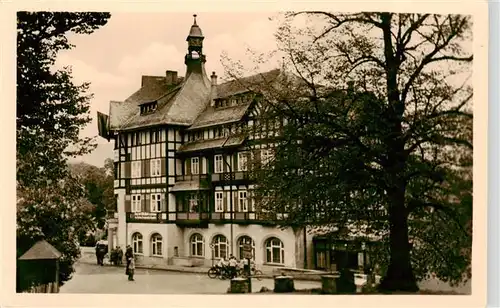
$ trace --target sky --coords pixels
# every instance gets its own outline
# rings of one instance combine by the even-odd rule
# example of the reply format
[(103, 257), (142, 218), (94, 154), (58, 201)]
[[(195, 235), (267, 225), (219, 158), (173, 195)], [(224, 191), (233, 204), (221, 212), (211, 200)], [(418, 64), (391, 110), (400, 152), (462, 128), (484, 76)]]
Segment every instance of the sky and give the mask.
[[(197, 22), (205, 36), (204, 45), (204, 53), (207, 59), (206, 70), (209, 76), (214, 70), (221, 80), (225, 75), (220, 56), (225, 53), (232, 59), (240, 61), (249, 68), (253, 65), (252, 57), (247, 53), (248, 48), (264, 53), (270, 52), (276, 49), (274, 34), (277, 28), (277, 22), (269, 18), (277, 15), (269, 12), (199, 13), (120, 13), (112, 13), (108, 23), (90, 35), (69, 34), (68, 38), (75, 47), (68, 51), (64, 51), (59, 54), (56, 63), (56, 67), (71, 66), (75, 83), (90, 82), (90, 92), (94, 94), (91, 104), (90, 113), (93, 120), (80, 134), (85, 137), (97, 135), (96, 111), (109, 114), (109, 101), (114, 100), (123, 100), (139, 89), (142, 75), (164, 76), (166, 70), (178, 71), (179, 76), (185, 76), (184, 56), (187, 51), (186, 38), (193, 23), (193, 14), (197, 14)], [(97, 137), (98, 147), (90, 154), (77, 158), (76, 161), (81, 161), (101, 167), (105, 159), (113, 156), (113, 145), (103, 138)], [(260, 70), (270, 70), (280, 66), (279, 61), (270, 61), (261, 65)]]

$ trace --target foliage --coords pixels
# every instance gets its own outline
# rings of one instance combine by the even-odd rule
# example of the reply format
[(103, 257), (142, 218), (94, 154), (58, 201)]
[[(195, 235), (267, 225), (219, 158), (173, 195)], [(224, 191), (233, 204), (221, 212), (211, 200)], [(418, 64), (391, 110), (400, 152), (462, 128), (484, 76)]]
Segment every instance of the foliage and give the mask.
[[(470, 276), (471, 240), (472, 198), (472, 118), (471, 105), (472, 91), (468, 80), (471, 74), (471, 21), (469, 16), (420, 14), (303, 12), (286, 14), (276, 35), (284, 60), (282, 77), (257, 89), (265, 94), (265, 103), (270, 107), (259, 118), (260, 126), (280, 127), (282, 135), (266, 140), (275, 144), (274, 157), (268, 164), (255, 163), (254, 172), (259, 185), (255, 195), (260, 207), (269, 211), (289, 213), (285, 225), (298, 225), (329, 230), (347, 226), (350, 230), (381, 241), (374, 254), (384, 271), (381, 291), (417, 291), (416, 281), (431, 273), (444, 280), (457, 283)], [(240, 65), (228, 63), (229, 75), (236, 78), (242, 75)], [(284, 125), (269, 124), (277, 119), (285, 119)]]
[[(67, 38), (68, 33), (89, 34), (107, 23), (110, 13), (37, 12), (18, 12), (17, 19), (17, 150), (17, 256), (21, 255), (40, 239), (44, 238), (62, 253), (60, 276), (61, 283), (70, 279), (74, 264), (80, 252), (75, 235), (82, 230), (92, 230), (95, 224), (90, 215), (90, 208), (85, 200), (85, 190), (68, 172), (67, 157), (80, 155), (89, 152), (95, 147), (92, 138), (79, 138), (79, 131), (91, 120), (88, 113), (91, 96), (88, 92), (88, 82), (81, 85), (74, 84), (69, 66), (59, 70), (53, 69), (58, 52), (73, 48)], [(18, 262), (18, 291), (28, 288), (33, 281), (19, 274), (20, 267)]]
[[(89, 202), (94, 205), (92, 213), (97, 222), (97, 228), (102, 229), (105, 224), (105, 220), (108, 212), (116, 212), (116, 201), (114, 197), (114, 189), (113, 185), (114, 181), (113, 173), (109, 173), (109, 165), (113, 166), (113, 161), (110, 159), (106, 159), (105, 167), (100, 168), (95, 166), (83, 163), (75, 164), (70, 165), (71, 173), (78, 178), (80, 183), (84, 185), (86, 192), (86, 197)], [(105, 168), (107, 163), (108, 168)]]
[[(80, 230), (89, 230), (94, 228), (95, 223), (90, 214), (92, 207), (85, 198), (85, 191), (75, 178), (68, 177), (43, 187), (18, 187), (17, 214), (17, 257), (19, 257), (39, 240), (45, 239), (63, 254), (60, 263), (60, 282), (63, 283), (69, 279), (73, 271), (72, 265), (79, 257), (80, 252), (77, 235)], [(29, 287), (32, 281), (24, 279), (26, 277), (18, 277), (17, 284), (18, 290), (24, 290)]]

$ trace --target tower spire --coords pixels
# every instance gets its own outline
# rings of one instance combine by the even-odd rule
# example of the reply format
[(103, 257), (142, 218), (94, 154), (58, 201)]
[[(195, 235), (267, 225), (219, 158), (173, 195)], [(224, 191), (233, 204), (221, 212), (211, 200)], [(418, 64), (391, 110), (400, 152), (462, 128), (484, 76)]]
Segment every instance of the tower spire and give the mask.
[(197, 15), (198, 14), (193, 14), (194, 19), (194, 23), (192, 24), (197, 25), (196, 19)]

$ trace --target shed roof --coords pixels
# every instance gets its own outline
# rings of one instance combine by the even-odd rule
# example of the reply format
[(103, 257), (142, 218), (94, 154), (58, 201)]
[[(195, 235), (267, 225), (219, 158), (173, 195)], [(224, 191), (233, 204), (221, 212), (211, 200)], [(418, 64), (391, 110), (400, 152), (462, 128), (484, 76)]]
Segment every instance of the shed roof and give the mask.
[(53, 259), (55, 260), (60, 258), (62, 254), (58, 250), (45, 240), (40, 240), (21, 256), (18, 260), (42, 260)]

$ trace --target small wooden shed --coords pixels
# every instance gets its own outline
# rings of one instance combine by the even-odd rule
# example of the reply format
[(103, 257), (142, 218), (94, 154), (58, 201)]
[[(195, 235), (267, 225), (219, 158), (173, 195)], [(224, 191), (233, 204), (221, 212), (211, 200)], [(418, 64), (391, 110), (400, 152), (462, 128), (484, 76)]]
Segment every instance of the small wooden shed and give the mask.
[(23, 262), (21, 263), (23, 279), (30, 279), (34, 284), (31, 290), (27, 291), (33, 293), (59, 293), (59, 260), (62, 254), (58, 250), (45, 240), (40, 240), (35, 244), (18, 259)]

